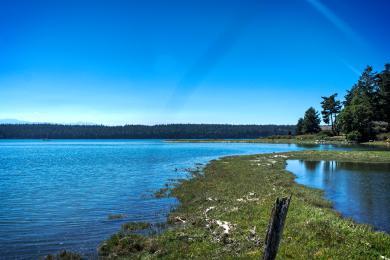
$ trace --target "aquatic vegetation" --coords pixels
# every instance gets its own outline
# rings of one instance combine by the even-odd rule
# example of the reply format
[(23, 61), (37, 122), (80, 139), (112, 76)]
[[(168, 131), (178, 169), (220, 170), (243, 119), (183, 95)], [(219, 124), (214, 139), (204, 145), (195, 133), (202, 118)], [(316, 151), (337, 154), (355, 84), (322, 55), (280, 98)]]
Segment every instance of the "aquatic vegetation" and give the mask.
[(72, 252), (68, 251), (65, 251), (65, 250), (55, 255), (49, 255), (45, 257), (45, 260), (79, 260), (84, 259), (77, 253)]
[(159, 249), (158, 245), (155, 241), (143, 236), (134, 234), (127, 234), (119, 233), (114, 235), (108, 240), (102, 244), (99, 248), (99, 255), (108, 258), (114, 258), (122, 256), (130, 257), (141, 254), (155, 254)]
[(146, 222), (127, 222), (129, 223), (122, 224), (122, 230), (127, 231), (134, 231), (146, 229), (151, 227), (151, 224)]
[(124, 218), (126, 216), (123, 214), (109, 214), (107, 218), (109, 219), (107, 220), (116, 220)]

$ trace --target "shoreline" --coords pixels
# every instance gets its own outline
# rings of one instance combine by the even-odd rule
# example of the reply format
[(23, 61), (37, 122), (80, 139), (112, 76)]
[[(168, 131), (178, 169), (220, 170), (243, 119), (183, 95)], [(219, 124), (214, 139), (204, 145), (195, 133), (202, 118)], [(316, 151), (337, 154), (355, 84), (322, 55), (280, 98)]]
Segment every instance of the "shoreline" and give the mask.
[(164, 140), (164, 142), (171, 143), (240, 143), (263, 144), (286, 144), (309, 145), (330, 145), (351, 146), (358, 145), (362, 146), (371, 147), (386, 148), (390, 148), (390, 143), (385, 141), (377, 141), (358, 143), (354, 143), (345, 141), (327, 140), (301, 139), (303, 140), (292, 138), (291, 139), (285, 138), (280, 139), (278, 138), (273, 139), (271, 138), (261, 138), (257, 139), (180, 139)]
[[(104, 242), (100, 248), (100, 254), (105, 257), (159, 257), (174, 258), (207, 257), (230, 258), (234, 257), (259, 258), (262, 254), (262, 244), (274, 198), (293, 194), (293, 200), (281, 246), (278, 255), (283, 257), (304, 258), (316, 256), (320, 258), (333, 257), (390, 257), (390, 234), (376, 231), (369, 225), (358, 224), (352, 220), (343, 218), (332, 206), (331, 202), (325, 199), (322, 191), (304, 186), (295, 182), (295, 175), (284, 168), (287, 159), (352, 161), (361, 162), (383, 162), (390, 163), (390, 153), (367, 151), (301, 151), (283, 153), (252, 155), (230, 156), (211, 161), (206, 165), (202, 174), (198, 174), (187, 180), (183, 180), (170, 190), (170, 196), (176, 197), (179, 201), (178, 208), (169, 213), (168, 222), (172, 226), (159, 235), (144, 236), (120, 231)], [(371, 250), (366, 244), (375, 245)]]
[(315, 144), (338, 145), (354, 145), (346, 141), (325, 140), (317, 139), (307, 139), (285, 138), (258, 138), (256, 139), (179, 139), (165, 140), (165, 142), (172, 143), (245, 143), (276, 144), (306, 144), (311, 145)]

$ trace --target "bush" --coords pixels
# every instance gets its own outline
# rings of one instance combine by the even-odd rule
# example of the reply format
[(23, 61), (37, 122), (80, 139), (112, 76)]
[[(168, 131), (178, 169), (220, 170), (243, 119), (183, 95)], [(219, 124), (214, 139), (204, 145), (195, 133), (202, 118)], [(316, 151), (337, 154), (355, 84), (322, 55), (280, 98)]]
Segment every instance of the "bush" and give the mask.
[(377, 135), (377, 140), (380, 141), (385, 141), (390, 140), (390, 132), (386, 133), (382, 133)]
[(334, 133), (330, 130), (323, 130), (319, 133), (318, 134), (319, 136), (330, 137), (334, 136)]
[(353, 132), (349, 132), (346, 136), (346, 138), (348, 141), (352, 141), (357, 142), (361, 140), (362, 138), (362, 136), (360, 132), (356, 131), (351, 131)]

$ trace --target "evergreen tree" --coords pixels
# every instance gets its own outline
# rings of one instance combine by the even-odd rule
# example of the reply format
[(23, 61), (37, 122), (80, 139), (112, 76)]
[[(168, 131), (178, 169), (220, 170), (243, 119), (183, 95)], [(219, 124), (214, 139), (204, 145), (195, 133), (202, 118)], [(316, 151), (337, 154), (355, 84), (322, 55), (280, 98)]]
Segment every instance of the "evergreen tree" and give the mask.
[(377, 75), (373, 70), (372, 66), (367, 66), (360, 77), (359, 78), (358, 82), (353, 86), (351, 90), (347, 91), (347, 93), (345, 97), (344, 106), (346, 106), (350, 105), (354, 96), (359, 95), (366, 95), (371, 105), (376, 104), (374, 103), (378, 101), (376, 93), (378, 92), (377, 81)]
[(299, 118), (299, 119), (296, 126), (296, 134), (298, 135), (302, 135), (304, 133), (303, 124), (303, 120), (304, 122), (303, 118)]
[(322, 110), (322, 112), (321, 110), (323, 120), (327, 125), (331, 124), (333, 134), (334, 133), (338, 132), (335, 126), (336, 119), (341, 110), (341, 102), (338, 100), (336, 100), (337, 93), (334, 94), (328, 97), (322, 97), (323, 101), (321, 102)]
[(377, 73), (373, 72), (373, 68), (368, 65), (357, 82), (347, 94), (345, 97), (344, 107), (339, 116), (341, 130), (346, 133), (348, 139), (358, 141), (365, 141), (374, 137), (373, 124), (374, 120), (381, 121), (384, 115), (380, 112), (381, 106), (378, 83), (379, 79)]
[(382, 116), (382, 120), (388, 123), (388, 130), (390, 130), (390, 64), (386, 64), (385, 67), (384, 71), (381, 72), (377, 77), (377, 82), (379, 90), (379, 105), (380, 113)]
[(347, 134), (347, 139), (355, 141), (365, 141), (373, 137), (372, 123), (374, 116), (373, 108), (367, 95), (355, 95), (352, 99), (349, 105), (344, 108), (341, 112), (339, 116), (339, 123), (342, 131)]
[(310, 107), (305, 113), (303, 120), (303, 132), (306, 134), (312, 134), (317, 133), (321, 131), (320, 124), (321, 120), (319, 116), (319, 113), (312, 107)]
[(264, 136), (277, 135), (285, 135), (295, 130), (295, 125), (240, 125), (218, 124), (175, 124), (155, 125), (151, 126), (147, 125), (104, 126), (102, 125), (69, 125), (47, 124), (0, 124), (0, 138), (6, 138), (10, 139), (17, 138), (34, 139), (38, 138), (51, 139), (141, 139), (171, 139), (194, 138), (198, 139), (207, 138), (256, 138)]

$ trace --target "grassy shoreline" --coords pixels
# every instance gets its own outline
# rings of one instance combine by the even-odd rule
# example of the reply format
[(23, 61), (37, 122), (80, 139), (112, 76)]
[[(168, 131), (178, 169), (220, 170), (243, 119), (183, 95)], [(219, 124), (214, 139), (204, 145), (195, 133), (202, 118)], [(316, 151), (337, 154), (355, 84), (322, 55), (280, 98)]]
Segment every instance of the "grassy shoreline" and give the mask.
[(280, 135), (264, 137), (253, 139), (184, 139), (166, 140), (166, 142), (179, 143), (189, 143), (187, 142), (196, 143), (262, 143), (285, 144), (326, 144), (343, 145), (350, 144), (345, 138), (344, 136), (330, 136), (325, 133), (320, 133), (318, 134), (311, 134), (292, 136), (284, 135)]
[[(335, 139), (327, 138), (323, 139), (315, 138), (258, 138), (256, 139), (196, 139), (185, 139), (165, 140), (165, 142), (172, 143), (252, 143), (256, 144), (257, 143), (262, 144), (260, 143), (267, 144), (290, 144), (313, 145), (323, 144), (328, 145), (341, 145), (345, 146), (350, 145), (356, 145), (356, 143), (352, 143), (342, 139)], [(388, 148), (390, 147), (390, 143), (386, 141), (372, 141), (370, 142), (359, 143), (359, 145), (375, 147), (381, 147)]]
[(346, 145), (351, 144), (345, 141), (319, 140), (310, 139), (306, 140), (305, 139), (287, 138), (274, 138), (276, 139), (268, 138), (260, 138), (256, 139), (231, 139), (233, 140), (227, 139), (183, 139), (167, 140), (164, 142), (175, 143), (259, 143), (282, 144), (332, 144)]
[(102, 244), (99, 254), (108, 258), (164, 258), (168, 259), (187, 258), (221, 258), (225, 259), (240, 258), (258, 259), (262, 254), (264, 238), (271, 208), (276, 197), (293, 195), (282, 242), (278, 257), (299, 259), (316, 258), (361, 258), (370, 259), (390, 256), (390, 235), (375, 231), (368, 225), (357, 224), (352, 220), (343, 218), (333, 210), (330, 202), (324, 199), (322, 191), (305, 187), (296, 183), (294, 175), (285, 170), (286, 159), (327, 160), (371, 162), (390, 162), (390, 152), (367, 152), (305, 151), (287, 153), (226, 157), (212, 161), (205, 167), (203, 174), (198, 174), (193, 178), (181, 182), (171, 190), (171, 195), (179, 198), (180, 204), (176, 210), (170, 213), (169, 219), (171, 226), (163, 233), (146, 237), (121, 231)]

